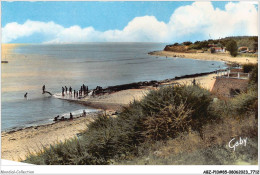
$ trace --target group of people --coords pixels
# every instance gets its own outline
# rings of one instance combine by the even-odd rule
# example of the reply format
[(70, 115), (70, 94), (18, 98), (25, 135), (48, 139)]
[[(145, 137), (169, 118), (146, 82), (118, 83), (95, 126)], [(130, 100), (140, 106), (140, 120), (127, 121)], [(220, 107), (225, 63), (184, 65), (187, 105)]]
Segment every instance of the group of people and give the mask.
[[(73, 96), (75, 98), (79, 98), (83, 97), (88, 96), (91, 91), (90, 92), (88, 86), (86, 86), (83, 84), (78, 91), (74, 90), (73, 90), (71, 86), (69, 88), (67, 87), (68, 86), (62, 87), (62, 96), (64, 97), (66, 95)], [(91, 95), (94, 97), (94, 95), (97, 95), (104, 92), (104, 90), (101, 86), (97, 86), (95, 89), (94, 88)], [(42, 87), (42, 94), (49, 93), (51, 96), (52, 94), (50, 92), (46, 91), (46, 88), (44, 84)], [(27, 92), (24, 94), (24, 98), (27, 98), (28, 93)]]
[(87, 96), (89, 92), (88, 87), (89, 86), (85, 86), (84, 83), (78, 91), (72, 89), (71, 87), (67, 88), (67, 86), (63, 87), (62, 88), (62, 96), (65, 96), (65, 94), (67, 95), (68, 93), (71, 97), (73, 94), (74, 98), (84, 97), (82, 96)]
[[(66, 119), (63, 115), (61, 118), (62, 119), (58, 119), (61, 117), (59, 115), (53, 118), (55, 119), (52, 121), (59, 121), (57, 120), (64, 121), (69, 119), (67, 117)], [(74, 114), (70, 113), (70, 117), (69, 120), (73, 120), (73, 115)], [(83, 116), (86, 116), (86, 112), (87, 111), (83, 110)]]
[[(67, 120), (63, 115), (60, 120), (59, 117), (61, 116), (57, 115), (59, 116), (54, 117), (54, 121), (59, 121), (57, 120), (63, 121)], [(68, 119), (72, 120), (73, 118), (73, 116), (71, 112), (70, 114), (70, 118)]]
[[(73, 96), (75, 98), (79, 98), (83, 97), (88, 96), (91, 91), (89, 90), (88, 86), (86, 86), (83, 84), (78, 91), (72, 89), (71, 87), (67, 88), (67, 87), (68, 86), (62, 87), (62, 96), (64, 97), (66, 95)], [(91, 95), (94, 97), (94, 95), (97, 95), (103, 92), (103, 88), (100, 86), (98, 86), (94, 89), (93, 90)]]

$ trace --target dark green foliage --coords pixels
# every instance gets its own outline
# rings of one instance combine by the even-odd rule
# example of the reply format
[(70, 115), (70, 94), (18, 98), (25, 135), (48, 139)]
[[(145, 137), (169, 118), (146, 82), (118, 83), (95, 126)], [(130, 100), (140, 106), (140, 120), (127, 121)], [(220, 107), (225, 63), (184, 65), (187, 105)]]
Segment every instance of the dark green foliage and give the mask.
[(242, 65), (243, 71), (244, 73), (248, 73), (252, 71), (255, 67), (256, 69), (258, 65), (256, 64), (251, 64), (253, 63), (249, 64), (251, 63)]
[(180, 44), (176, 42), (176, 43), (173, 44), (173, 46), (179, 46)]
[(155, 140), (164, 140), (170, 138), (174, 138), (179, 134), (188, 130), (191, 123), (192, 122), (191, 117), (192, 110), (188, 108), (186, 104), (180, 104), (179, 106), (175, 105), (170, 105), (161, 110), (159, 113), (153, 116), (145, 118), (143, 122), (144, 130), (142, 134), (143, 134), (146, 139)]
[(238, 53), (238, 49), (236, 41), (232, 40), (231, 40), (226, 44), (226, 48), (230, 53), (230, 55), (236, 57)]
[[(228, 37), (214, 40), (212, 39), (207, 40), (203, 41), (197, 41), (192, 44), (189, 44), (189, 49), (195, 49), (199, 50), (201, 49), (205, 49), (209, 48), (209, 44), (214, 44), (218, 47), (227, 47), (229, 41), (233, 40), (234, 41), (237, 43), (237, 47), (241, 47), (244, 46), (249, 48), (249, 50), (254, 50), (255, 52), (258, 48), (258, 37), (256, 36), (239, 36), (237, 37)], [(254, 54), (250, 54), (246, 56), (251, 56)]]
[(256, 66), (252, 69), (250, 79), (250, 83), (252, 83), (257, 84), (258, 82), (258, 67)]
[(238, 95), (233, 99), (230, 102), (231, 108), (230, 112), (232, 112), (235, 117), (243, 118), (247, 117), (251, 114), (253, 114), (256, 112), (257, 112), (255, 108), (255, 103), (256, 103), (258, 98), (257, 97), (257, 92), (255, 91), (250, 91), (247, 93), (243, 93), (239, 95)]
[(253, 50), (256, 51), (257, 47), (256, 49), (257, 44), (256, 46), (257, 42), (257, 37), (253, 37), (249, 38), (249, 37), (247, 38), (241, 38), (241, 39), (237, 41), (238, 47), (244, 47), (244, 46), (249, 48), (249, 50)]
[(211, 53), (215, 53), (216, 52), (215, 49), (216, 48), (212, 48), (210, 49)]
[(209, 48), (208, 44), (209, 46), (209, 42), (207, 41), (196, 41), (196, 42), (188, 47), (191, 49), (198, 49)]
[(77, 138), (73, 138), (75, 139), (67, 140), (63, 143), (59, 143), (53, 146), (52, 145), (48, 148), (44, 147), (44, 149), (36, 155), (29, 155), (25, 161), (23, 162), (30, 163), (41, 165), (70, 165), (91, 164), (103, 164), (106, 162), (98, 160), (94, 157), (88, 154), (87, 150)]
[(186, 46), (188, 46), (192, 44), (192, 42), (188, 41), (181, 43)]
[[(142, 110), (144, 116), (153, 116), (160, 115), (166, 108), (171, 106), (175, 107), (180, 106), (184, 104), (185, 111), (189, 109), (192, 111), (190, 115), (191, 115), (191, 120), (190, 127), (195, 130), (200, 130), (201, 126), (207, 122), (209, 122), (216, 118), (216, 116), (212, 114), (210, 110), (209, 110), (211, 102), (212, 102), (212, 98), (208, 90), (203, 89), (198, 86), (175, 86), (173, 87), (166, 87), (159, 90), (150, 92), (141, 102)], [(177, 130), (174, 132), (178, 132)]]
[(253, 89), (257, 90), (258, 76), (258, 64), (244, 64), (243, 67), (243, 72), (246, 73), (250, 73), (249, 85), (249, 89)]

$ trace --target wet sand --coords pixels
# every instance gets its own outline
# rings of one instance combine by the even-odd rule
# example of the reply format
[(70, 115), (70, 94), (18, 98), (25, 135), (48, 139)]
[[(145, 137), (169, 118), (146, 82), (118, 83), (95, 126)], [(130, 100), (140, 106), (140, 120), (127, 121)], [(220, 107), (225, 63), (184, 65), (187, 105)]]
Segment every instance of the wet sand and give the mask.
[(86, 129), (88, 124), (94, 120), (98, 113), (90, 113), (83, 117), (77, 118), (72, 120), (62, 121), (56, 123), (45, 125), (31, 127), (19, 130), (18, 131), (4, 132), (1, 133), (1, 143), (2, 143), (1, 147), (2, 151), (1, 158), (4, 159), (18, 161), (24, 160), (28, 154), (28, 152), (35, 152), (40, 151), (43, 147), (47, 147), (51, 144), (53, 144), (78, 136), (76, 135)]

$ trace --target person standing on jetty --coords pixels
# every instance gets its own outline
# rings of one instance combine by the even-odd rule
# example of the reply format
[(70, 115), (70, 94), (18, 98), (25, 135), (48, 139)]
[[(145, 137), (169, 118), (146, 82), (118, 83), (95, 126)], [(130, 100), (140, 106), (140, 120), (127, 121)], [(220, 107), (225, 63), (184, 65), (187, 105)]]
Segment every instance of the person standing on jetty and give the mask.
[(72, 88), (70, 86), (69, 90), (69, 94), (72, 94)]
[(86, 87), (83, 83), (82, 87), (83, 85), (83, 90), (85, 96), (86, 93)]
[(64, 96), (64, 87), (62, 87), (62, 96)]
[(88, 95), (88, 87), (87, 85), (86, 92), (87, 97)]
[(71, 112), (70, 115), (70, 119), (73, 119), (73, 116)]
[(43, 91), (42, 94), (46, 93), (45, 92), (45, 85), (43, 85), (42, 90)]
[(67, 95), (67, 91), (68, 89), (65, 85), (65, 91)]
[(80, 92), (81, 97), (82, 96), (83, 88), (81, 85)]

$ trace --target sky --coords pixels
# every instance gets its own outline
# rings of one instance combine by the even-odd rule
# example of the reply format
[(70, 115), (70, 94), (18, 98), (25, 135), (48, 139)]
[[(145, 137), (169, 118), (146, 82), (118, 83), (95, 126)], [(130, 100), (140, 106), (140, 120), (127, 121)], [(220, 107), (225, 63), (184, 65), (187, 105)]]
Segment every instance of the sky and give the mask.
[(58, 2), (42, 1), (35, 2), (17, 1), (10, 2), (2, 0), (1, 4), (2, 12), (1, 17), (2, 37), (2, 43), (61, 43), (84, 42), (160, 42), (167, 43), (213, 39), (222, 38), (227, 36), (258, 35), (258, 31), (257, 27), (258, 21), (258, 14), (257, 1), (246, 2), (230, 1), (197, 2), (189, 1), (153, 1), (149, 2), (145, 1), (106, 2), (96, 1), (98, 2), (80, 1), (75, 2), (69, 1)]

